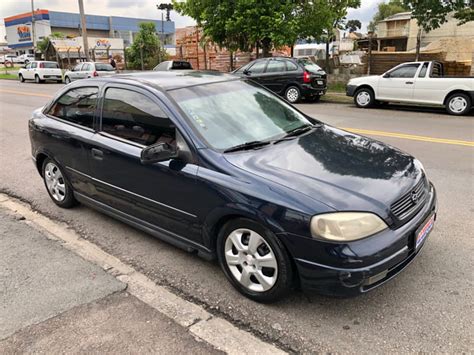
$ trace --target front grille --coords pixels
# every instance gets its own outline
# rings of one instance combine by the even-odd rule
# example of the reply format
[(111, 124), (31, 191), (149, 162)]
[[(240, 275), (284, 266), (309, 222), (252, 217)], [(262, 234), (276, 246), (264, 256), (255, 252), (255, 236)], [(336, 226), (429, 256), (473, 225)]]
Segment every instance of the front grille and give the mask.
[(415, 186), (415, 187), (391, 205), (391, 212), (398, 220), (403, 221), (411, 216), (419, 210), (423, 206), (426, 201), (428, 197), (428, 185), (427, 180), (424, 175), (419, 182)]

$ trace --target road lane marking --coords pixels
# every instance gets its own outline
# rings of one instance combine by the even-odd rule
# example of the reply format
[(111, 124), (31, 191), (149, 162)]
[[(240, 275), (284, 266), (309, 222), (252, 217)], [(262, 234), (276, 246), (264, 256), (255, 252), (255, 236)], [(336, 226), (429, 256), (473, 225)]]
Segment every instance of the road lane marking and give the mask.
[(371, 135), (396, 138), (419, 141), (435, 143), (456, 145), (474, 147), (474, 141), (468, 141), (451, 139), (439, 138), (424, 136), (415, 135), (399, 133), (382, 131), (361, 129), (356, 128), (344, 127), (338, 127), (350, 132), (360, 134), (367, 135)]
[(12, 94), (16, 94), (22, 96), (34, 96), (51, 98), (54, 96), (52, 95), (48, 95), (46, 94), (29, 92), (12, 90), (6, 89), (0, 89), (0, 92), (8, 93)]

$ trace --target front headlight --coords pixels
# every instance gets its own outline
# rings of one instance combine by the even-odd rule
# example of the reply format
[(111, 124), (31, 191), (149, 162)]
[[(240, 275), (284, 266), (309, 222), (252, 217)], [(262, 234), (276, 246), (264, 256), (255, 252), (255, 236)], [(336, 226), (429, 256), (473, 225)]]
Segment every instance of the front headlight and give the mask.
[(337, 213), (331, 213), (314, 216), (311, 220), (311, 232), (313, 237), (336, 241), (344, 242), (357, 240), (374, 234), (387, 228), (386, 224), (381, 218), (374, 214), (362, 212), (339, 212)]

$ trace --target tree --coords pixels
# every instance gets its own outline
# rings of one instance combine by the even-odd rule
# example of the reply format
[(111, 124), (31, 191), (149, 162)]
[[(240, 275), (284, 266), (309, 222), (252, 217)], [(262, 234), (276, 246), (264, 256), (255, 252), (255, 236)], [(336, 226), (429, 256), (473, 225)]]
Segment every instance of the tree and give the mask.
[(44, 38), (37, 42), (36, 46), (38, 50), (39, 50), (43, 53), (46, 51), (49, 45), (51, 39), (64, 39), (65, 37), (65, 35), (61, 32), (53, 32), (48, 36), (44, 37)]
[(346, 31), (347, 30), (351, 33), (355, 32), (359, 29), (361, 29), (362, 25), (360, 21), (352, 19), (353, 20), (348, 20), (345, 26)]
[(408, 6), (404, 4), (402, 0), (391, 0), (387, 3), (382, 2), (378, 4), (378, 9), (372, 20), (368, 26), (368, 30), (373, 32), (376, 30), (376, 26), (378, 22), (387, 18), (388, 17), (401, 12), (405, 12), (411, 10)]
[(463, 0), (422, 0), (403, 0), (405, 6), (406, 6), (412, 11), (412, 18), (415, 18), (419, 27), (416, 49), (416, 60), (418, 60), (421, 43), (421, 37), (422, 31), (427, 33), (434, 29), (438, 28), (447, 21), (448, 14), (454, 13), (454, 17), (460, 20), (459, 25), (474, 20), (474, 11), (469, 1)]
[(151, 22), (143, 22), (139, 24), (139, 31), (137, 34), (131, 47), (127, 49), (127, 60), (131, 68), (151, 69), (161, 61), (165, 60), (167, 55), (161, 45), (161, 43), (156, 33), (155, 23)]

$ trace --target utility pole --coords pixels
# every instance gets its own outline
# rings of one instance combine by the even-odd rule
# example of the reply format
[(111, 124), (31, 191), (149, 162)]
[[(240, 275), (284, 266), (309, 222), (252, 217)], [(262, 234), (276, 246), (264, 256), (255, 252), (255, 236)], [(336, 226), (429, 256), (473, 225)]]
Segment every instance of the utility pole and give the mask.
[(36, 52), (36, 48), (35, 27), (35, 15), (34, 4), (34, 0), (31, 0), (32, 16), (32, 27), (31, 31), (32, 37), (33, 51), (34, 56)]
[(367, 73), (369, 76), (371, 73), (371, 69), (372, 55), (371, 57), (372, 51), (372, 41), (373, 33), (374, 32), (370, 31), (368, 33), (368, 43), (369, 41), (368, 50), (368, 56), (367, 65), (368, 63), (367, 70), (368, 68)]
[(88, 41), (86, 23), (86, 17), (85, 19), (83, 0), (78, 0), (79, 4), (79, 8), (81, 20), (82, 33), (84, 50), (86, 58), (86, 61), (89, 61), (89, 54)]

